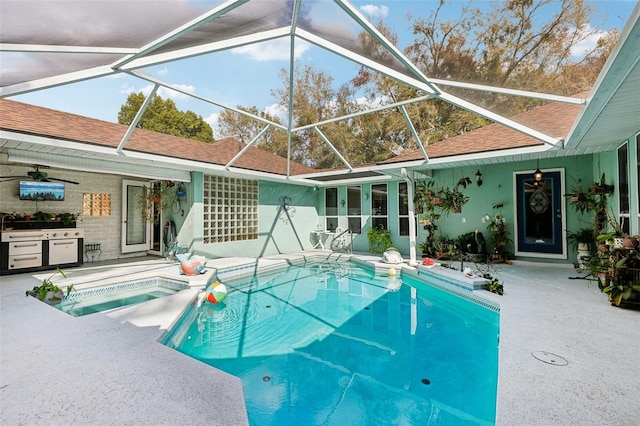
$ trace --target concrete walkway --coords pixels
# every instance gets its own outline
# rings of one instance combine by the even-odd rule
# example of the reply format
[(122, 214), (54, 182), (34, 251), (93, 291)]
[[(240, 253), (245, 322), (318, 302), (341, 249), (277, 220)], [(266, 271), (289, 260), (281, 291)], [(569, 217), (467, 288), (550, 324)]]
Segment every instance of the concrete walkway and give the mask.
[[(640, 425), (640, 311), (633, 311), (612, 307), (593, 281), (568, 279), (579, 275), (574, 270), (534, 265), (515, 264), (504, 268), (500, 275), (505, 282), (505, 293), (501, 306), (501, 326), (498, 407), (498, 425), (599, 425)], [(545, 352), (557, 355), (569, 361), (566, 366), (555, 365), (540, 361), (531, 354)]]
[[(248, 424), (240, 381), (158, 343), (158, 339), (195, 294), (196, 289), (108, 313), (73, 318), (30, 297), (25, 297), (25, 292), (51, 273), (0, 276), (0, 386), (1, 424), (6, 425), (173, 425), (177, 424), (241, 425)], [(518, 263), (500, 266), (499, 277), (504, 281), (506, 294), (502, 297), (498, 410), (498, 425), (637, 425), (640, 409), (640, 312), (611, 307), (592, 281), (568, 279), (577, 275), (572, 269)], [(67, 271), (71, 280), (81, 280), (84, 274), (108, 273), (111, 264), (107, 262)], [(176, 267), (156, 260), (117, 266), (121, 274), (127, 267), (172, 272)], [(559, 364), (564, 359), (569, 363), (563, 367), (538, 360), (533, 354)], [(243, 261), (219, 259), (218, 266)]]

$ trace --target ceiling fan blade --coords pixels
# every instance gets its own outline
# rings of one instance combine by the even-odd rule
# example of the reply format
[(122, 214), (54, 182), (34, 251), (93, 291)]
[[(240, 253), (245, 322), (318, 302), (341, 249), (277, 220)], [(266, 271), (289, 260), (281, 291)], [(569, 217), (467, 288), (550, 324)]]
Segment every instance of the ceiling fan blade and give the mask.
[(50, 177), (46, 177), (47, 181), (56, 181), (68, 183), (72, 184), (77, 185), (80, 183), (78, 182), (68, 180), (60, 179)]
[(6, 182), (21, 179), (29, 179), (29, 177), (27, 176), (3, 176), (5, 177), (0, 177), (0, 179), (3, 179), (0, 182)]

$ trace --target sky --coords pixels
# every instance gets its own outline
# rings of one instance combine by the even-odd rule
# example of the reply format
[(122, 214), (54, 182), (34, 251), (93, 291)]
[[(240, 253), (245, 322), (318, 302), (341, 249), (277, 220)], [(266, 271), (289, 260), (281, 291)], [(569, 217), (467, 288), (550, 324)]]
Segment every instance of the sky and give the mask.
[[(233, 51), (213, 54), (165, 64), (144, 70), (148, 74), (206, 98), (215, 100), (230, 106), (253, 106), (278, 114), (272, 90), (283, 87), (279, 74), (281, 69), (289, 67), (288, 40), (238, 48)], [(113, 122), (117, 122), (117, 114), (129, 94), (141, 91), (146, 94), (150, 92), (152, 84), (144, 80), (121, 74), (62, 86), (22, 95), (11, 98), (19, 101)], [(438, 3), (432, 0), (377, 0), (357, 1), (351, 3), (373, 22), (382, 20), (399, 35), (398, 47), (403, 48), (413, 40), (408, 13), (426, 18), (429, 12)], [(345, 59), (306, 43), (296, 43), (296, 57), (302, 64), (309, 64), (332, 74), (335, 84), (340, 84), (356, 76), (358, 67)], [(636, 0), (594, 0), (590, 3), (597, 8), (592, 26), (603, 31), (614, 29), (621, 31), (636, 4)], [(180, 110), (190, 110), (203, 117), (212, 126), (216, 139), (224, 135), (217, 134), (217, 118), (221, 109), (205, 102), (161, 87), (157, 93), (164, 98), (172, 98)], [(327, 22), (348, 21), (347, 17), (327, 16), (321, 2), (310, 12), (314, 19)], [(454, 0), (453, 7), (459, 7), (468, 3), (460, 0)], [(474, 2), (478, 7), (487, 7), (488, 2)], [(457, 16), (457, 12), (452, 12), (451, 17)]]

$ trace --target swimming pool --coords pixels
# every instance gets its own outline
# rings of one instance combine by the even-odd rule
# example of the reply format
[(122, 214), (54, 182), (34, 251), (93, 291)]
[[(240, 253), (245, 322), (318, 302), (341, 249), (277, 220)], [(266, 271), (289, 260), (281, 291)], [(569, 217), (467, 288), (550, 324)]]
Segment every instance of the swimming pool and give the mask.
[(413, 277), (384, 275), (349, 263), (329, 263), (287, 268), (279, 272), (226, 282), (230, 293), (221, 305), (191, 306), (163, 340), (164, 344), (242, 379), (249, 420), (252, 425), (269, 424), (491, 424), (495, 423), (497, 380), (499, 317), (496, 312), (433, 287)]
[(181, 290), (189, 288), (188, 284), (184, 282), (158, 277), (144, 279), (76, 291), (64, 296), (62, 302), (53, 306), (72, 316), (82, 316), (139, 303), (174, 294)]

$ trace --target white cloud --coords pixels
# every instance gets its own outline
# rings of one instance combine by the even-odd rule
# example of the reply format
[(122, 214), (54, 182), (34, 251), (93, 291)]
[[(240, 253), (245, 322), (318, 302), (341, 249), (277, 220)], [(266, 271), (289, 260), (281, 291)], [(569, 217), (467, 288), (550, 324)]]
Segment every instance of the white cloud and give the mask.
[(168, 70), (165, 65), (165, 67), (164, 67), (157, 72), (158, 75), (163, 76), (168, 74)]
[(122, 85), (121, 86), (119, 92), (120, 93), (128, 96), (129, 95), (135, 92), (135, 88), (132, 86), (126, 83)]
[(574, 57), (580, 58), (585, 56), (585, 54), (593, 50), (597, 46), (598, 40), (602, 38), (607, 36), (607, 31), (596, 31), (591, 34), (587, 34), (592, 32), (592, 28), (588, 25), (579, 30), (574, 30), (574, 32), (579, 32), (578, 37), (583, 38), (583, 40), (572, 46), (571, 51), (571, 55)]
[(275, 103), (264, 108), (263, 111), (267, 113), (271, 116), (277, 117), (284, 123), (288, 122), (288, 112), (287, 108), (279, 104)]
[(218, 132), (218, 123), (220, 114), (218, 113), (213, 113), (208, 116), (203, 118), (204, 121), (210, 125), (213, 131), (213, 136), (216, 140), (221, 136), (217, 134)]
[(359, 8), (370, 20), (375, 18), (379, 19), (386, 18), (389, 12), (389, 8), (383, 5), (379, 6), (368, 4), (369, 5), (364, 5)]
[[(247, 55), (256, 61), (285, 60), (289, 60), (290, 41), (287, 37), (282, 39), (279, 39), (240, 47), (230, 50), (235, 54)], [(301, 57), (303, 53), (309, 50), (310, 46), (308, 42), (301, 40), (296, 40), (294, 48), (294, 57), (297, 59)]]
[[(162, 86), (155, 93), (164, 99), (182, 100), (191, 99), (188, 95), (170, 89)], [(129, 84), (123, 84), (120, 88), (119, 93), (129, 96), (132, 93), (142, 92), (147, 97), (153, 88), (152, 83), (144, 87), (137, 89), (133, 86)], [(195, 88), (193, 85), (175, 84), (172, 86), (184, 91), (195, 93)]]
[[(175, 91), (163, 86), (161, 86), (155, 93), (164, 99), (169, 99), (180, 100), (191, 99), (188, 95)], [(175, 84), (171, 87), (175, 87), (185, 91), (195, 93), (195, 88), (193, 85)], [(134, 91), (139, 92), (142, 92), (146, 97), (152, 90), (154, 86), (150, 84), (142, 88)], [(134, 92), (133, 87), (129, 93)]]

